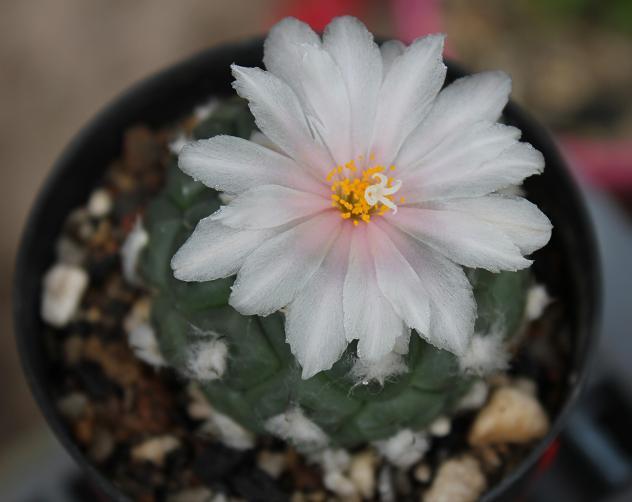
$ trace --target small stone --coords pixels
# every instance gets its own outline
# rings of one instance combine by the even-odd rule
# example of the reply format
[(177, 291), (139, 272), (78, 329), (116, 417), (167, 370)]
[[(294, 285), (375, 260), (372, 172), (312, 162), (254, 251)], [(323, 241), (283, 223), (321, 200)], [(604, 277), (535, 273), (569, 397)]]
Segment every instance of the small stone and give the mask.
[(486, 382), (482, 380), (476, 380), (471, 386), (467, 393), (460, 399), (456, 406), (456, 411), (461, 412), (471, 411), (480, 409), (484, 404), (487, 399), (489, 391), (489, 388)]
[(88, 284), (89, 278), (85, 270), (77, 266), (64, 264), (56, 264), (48, 270), (43, 279), (43, 293), (41, 307), (41, 314), (44, 321), (53, 326), (59, 328), (66, 326), (75, 315)]
[(350, 466), (351, 458), (348, 452), (344, 449), (325, 449), (315, 454), (310, 455), (312, 461), (316, 462), (321, 465), (321, 466), (325, 472), (346, 472)]
[(323, 478), (323, 482), (326, 488), (346, 500), (359, 500), (358, 492), (354, 483), (347, 477), (338, 471), (326, 472)]
[(432, 471), (430, 467), (427, 463), (420, 463), (414, 468), (413, 475), (416, 481), (420, 483), (425, 483), (429, 482), (432, 476)]
[(58, 400), (57, 405), (58, 411), (66, 418), (70, 420), (77, 420), (83, 415), (87, 408), (88, 404), (88, 399), (84, 394), (77, 392), (73, 392)]
[(528, 289), (525, 311), (525, 316), (527, 320), (532, 321), (541, 317), (545, 309), (552, 301), (544, 285), (537, 284)]
[(83, 338), (79, 335), (70, 335), (64, 342), (63, 348), (64, 360), (67, 366), (75, 366), (81, 361), (83, 349)]
[(192, 466), (193, 471), (202, 482), (212, 487), (216, 485), (219, 481), (223, 481), (229, 477), (231, 473), (239, 468), (243, 463), (248, 461), (248, 457), (246, 453), (229, 448), (221, 444), (213, 443), (207, 446), (199, 453)]
[(514, 379), (511, 386), (528, 394), (532, 396), (537, 396), (537, 385), (535, 381), (531, 379), (524, 377), (519, 377)]
[(477, 449), (477, 453), (486, 471), (493, 471), (499, 468), (502, 464), (502, 459), (496, 450), (493, 447), (489, 446), (487, 447), (482, 447)]
[(139, 285), (141, 280), (137, 272), (137, 268), (141, 252), (149, 242), (149, 236), (142, 223), (139, 217), (131, 231), (127, 236), (120, 250), (122, 265), (123, 276), (128, 283), (132, 285)]
[(440, 416), (432, 422), (428, 428), (428, 432), (433, 436), (438, 437), (445, 437), (450, 433), (451, 429), (451, 422), (449, 418), (445, 416)]
[(146, 322), (149, 321), (151, 306), (151, 301), (149, 297), (142, 297), (136, 301), (123, 321), (123, 327), (128, 334), (137, 326)]
[(480, 410), (470, 430), (468, 440), (471, 446), (481, 446), (508, 443), (515, 443), (520, 444), (527, 443), (544, 436), (549, 428), (549, 421), (546, 413), (536, 397), (518, 388), (512, 387), (502, 387), (494, 391), (487, 405)]
[(429, 490), (423, 498), (423, 502), (474, 502), (479, 499), (486, 487), (486, 480), (476, 459), (468, 454), (461, 457), (445, 461), (439, 468), (436, 476)]
[(91, 459), (98, 463), (104, 463), (110, 456), (114, 449), (115, 443), (112, 435), (108, 430), (101, 428), (96, 428), (92, 439), (92, 443), (89, 448), (88, 454)]
[(214, 500), (212, 492), (208, 489), (204, 487), (197, 487), (186, 489), (181, 491), (167, 496), (166, 499), (167, 502), (210, 502)]
[(392, 473), (391, 468), (387, 465), (383, 465), (379, 473), (378, 480), (378, 490), (379, 498), (380, 502), (396, 502), (396, 496)]
[(372, 499), (375, 493), (376, 485), (376, 471), (377, 457), (371, 450), (366, 450), (353, 456), (349, 468), (349, 477), (363, 498), (368, 499)]
[(158, 341), (154, 330), (152, 326), (149, 322), (145, 322), (136, 326), (132, 331), (128, 333), (128, 343), (136, 356), (142, 361), (156, 368), (167, 365), (162, 355)]
[(166, 436), (155, 437), (145, 441), (131, 449), (131, 456), (134, 461), (142, 462), (144, 461), (152, 463), (159, 466), (163, 465), (167, 455), (171, 452), (179, 448), (181, 444), (179, 439), (173, 436), (165, 435)]
[(395, 485), (397, 494), (401, 496), (409, 496), (412, 492), (413, 488), (412, 483), (407, 471), (397, 469), (395, 472)]
[(85, 263), (86, 255), (86, 250), (73, 240), (67, 237), (61, 237), (56, 244), (56, 255), (59, 262), (70, 265), (80, 266)]
[(211, 408), (212, 412), (210, 416), (198, 431), (203, 434), (208, 434), (214, 437), (227, 446), (235, 450), (248, 450), (254, 448), (256, 441), (255, 435), (228, 416), (222, 414)]
[(88, 212), (92, 217), (99, 218), (107, 216), (110, 212), (112, 208), (112, 200), (108, 191), (104, 189), (97, 189), (90, 196), (87, 206)]
[(257, 463), (258, 467), (274, 479), (278, 479), (285, 470), (287, 466), (287, 462), (286, 455), (283, 453), (274, 452), (263, 450), (257, 456)]
[(379, 452), (393, 465), (401, 469), (406, 470), (423, 458), (430, 446), (427, 436), (421, 432), (414, 432), (408, 429), (404, 429), (395, 435), (385, 440), (377, 441), (374, 443)]

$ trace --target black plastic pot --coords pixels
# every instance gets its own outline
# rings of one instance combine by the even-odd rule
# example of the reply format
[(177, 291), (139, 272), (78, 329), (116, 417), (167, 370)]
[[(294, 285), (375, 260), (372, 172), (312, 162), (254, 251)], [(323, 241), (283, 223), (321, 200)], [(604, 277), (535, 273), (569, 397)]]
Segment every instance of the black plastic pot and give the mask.
[[(65, 218), (72, 209), (83, 204), (102, 176), (109, 162), (120, 154), (123, 131), (134, 124), (162, 125), (189, 113), (193, 106), (215, 95), (232, 94), (229, 65), (234, 62), (247, 66), (261, 66), (263, 41), (258, 39), (243, 44), (223, 46), (206, 51), (138, 84), (112, 103), (77, 136), (58, 161), (40, 193), (26, 225), (17, 261), (14, 289), (14, 312), (15, 332), (25, 374), (42, 412), (61, 443), (103, 491), (115, 500), (127, 500), (110, 479), (103, 476), (78, 447), (57, 410), (49, 383), (51, 366), (44, 343), (44, 327), (39, 315), (42, 276), (54, 259), (54, 245)], [(523, 138), (544, 153), (547, 166), (544, 174), (527, 181), (529, 195), (551, 219), (555, 227), (549, 249), (536, 256), (536, 272), (565, 306), (566, 316), (564, 330), (571, 334), (573, 348), (564, 399), (548, 435), (535, 446), (520, 466), (487, 493), (483, 500), (512, 500), (519, 489), (527, 483), (539, 459), (560, 431), (585, 379), (589, 357), (595, 346), (600, 290), (599, 270), (593, 234), (581, 196), (548, 134), (514, 104), (509, 104), (505, 113), (508, 122), (517, 125), (523, 132)], [(450, 65), (449, 80), (462, 75), (462, 71)], [(557, 280), (552, 284), (548, 279), (554, 276)]]

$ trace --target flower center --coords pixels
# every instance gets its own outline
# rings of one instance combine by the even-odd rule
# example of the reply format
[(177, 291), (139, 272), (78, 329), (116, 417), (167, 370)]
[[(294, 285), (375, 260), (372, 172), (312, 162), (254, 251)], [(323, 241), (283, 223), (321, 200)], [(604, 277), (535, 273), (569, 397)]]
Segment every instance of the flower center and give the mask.
[[(370, 223), (372, 216), (382, 216), (390, 209), (395, 214), (397, 210), (394, 194), (401, 188), (402, 182), (386, 175), (387, 170), (391, 172), (395, 170), (395, 165), (390, 166), (388, 170), (382, 165), (376, 165), (359, 172), (354, 161), (352, 160), (344, 165), (337, 166), (329, 172), (326, 178), (331, 185), (331, 193), (332, 206), (340, 210), (341, 218), (352, 221), (356, 227), (361, 222)], [(398, 202), (403, 204), (405, 198), (401, 197)]]

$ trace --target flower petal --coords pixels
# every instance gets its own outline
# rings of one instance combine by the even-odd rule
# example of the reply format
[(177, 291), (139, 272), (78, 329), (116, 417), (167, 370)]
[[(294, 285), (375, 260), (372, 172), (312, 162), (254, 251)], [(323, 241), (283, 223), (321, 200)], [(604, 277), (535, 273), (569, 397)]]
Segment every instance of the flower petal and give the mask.
[(221, 135), (185, 145), (180, 153), (178, 161), (181, 170), (195, 179), (214, 189), (234, 193), (238, 193), (263, 184), (275, 184), (316, 193), (327, 194), (327, 187), (315, 179), (290, 158), (250, 141), (235, 137)]
[(376, 157), (378, 163), (389, 164), (393, 162), (404, 140), (426, 115), (442, 85), (445, 78), (446, 68), (442, 61), (444, 35), (432, 35), (417, 40), (407, 47), (403, 54), (396, 58), (385, 78), (380, 92), (371, 151)]
[(376, 225), (368, 225), (367, 229), (368, 235), (367, 239), (374, 259), (377, 281), (379, 288), (392, 305), (396, 313), (403, 319), (407, 326), (425, 335), (429, 332), (430, 322), (430, 316), (428, 294), (419, 277), (402, 254), (395, 246), (387, 234)]
[(409, 202), (421, 202), (444, 199), (483, 196), (504, 188), (521, 184), (526, 177), (541, 173), (544, 167), (544, 158), (540, 152), (527, 143), (518, 142), (512, 145), (500, 153), (497, 157), (482, 164), (468, 169), (446, 169), (434, 172), (429, 177), (408, 183), (409, 195)]
[(323, 37), (323, 46), (329, 53), (340, 69), (349, 99), (351, 116), (351, 141), (353, 150), (346, 162), (361, 155), (367, 155), (367, 150), (372, 134), (378, 96), (382, 81), (382, 58), (378, 47), (373, 40), (373, 36), (359, 20), (349, 16), (335, 18), (325, 29)]
[(250, 109), (260, 130), (272, 141), (288, 155), (298, 162), (306, 166), (320, 169), (323, 165), (327, 166), (334, 165), (332, 158), (324, 148), (315, 141), (298, 98), (289, 85), (274, 75), (259, 68), (251, 68), (241, 67), (234, 64), (231, 67), (235, 79), (233, 86), (239, 95), (248, 100)]
[(265, 40), (263, 61), (266, 69), (290, 85), (299, 98), (303, 97), (299, 77), (301, 72), (303, 49), (305, 45), (320, 47), (321, 43), (320, 37), (305, 23), (295, 18), (287, 17), (280, 21), (271, 28), (269, 33)]
[(303, 108), (312, 131), (316, 137), (328, 150), (336, 164), (324, 164), (319, 166), (324, 176), (337, 165), (343, 165), (351, 159), (353, 154), (350, 132), (351, 128), (350, 104), (341, 70), (327, 51), (317, 47), (305, 46), (300, 73), (300, 81), (304, 95)]
[(430, 305), (430, 328), (427, 334), (421, 334), (429, 343), (458, 355), (462, 354), (467, 350), (468, 344), (473, 332), (477, 311), (471, 285), (462, 267), (453, 263), (436, 252), (386, 223), (379, 222), (380, 227), (387, 233), (395, 245), (401, 252), (419, 277), (428, 293)]
[(383, 77), (384, 79), (390, 70), (395, 59), (399, 56), (405, 51), (406, 45), (398, 40), (390, 40), (385, 42), (380, 46), (380, 50), (382, 58), (383, 70)]
[(345, 337), (343, 317), (343, 286), (348, 259), (350, 232), (353, 230), (346, 225), (324, 262), (305, 287), (297, 294), (295, 300), (287, 307), (286, 324), (286, 337), (293, 353), (303, 368), (302, 377), (306, 379), (321, 371), (329, 369), (341, 356), (347, 345)]
[(250, 231), (238, 230), (227, 227), (208, 217), (201, 220), (192, 234), (172, 258), (171, 265), (176, 278), (185, 281), (205, 281), (228, 277), (235, 274), (239, 269), (248, 255), (263, 242), (281, 230), (260, 230)]
[(410, 164), (414, 164), (448, 135), (460, 128), (464, 128), (479, 121), (496, 122), (508, 100), (511, 89), (511, 80), (504, 72), (496, 71), (490, 71), (464, 77), (455, 81), (440, 92), (431, 110), (425, 119), (406, 140), (398, 156), (397, 165), (398, 169), (407, 169)]
[(401, 318), (396, 314), (388, 300), (384, 297), (377, 284), (375, 267), (367, 239), (366, 228), (362, 226), (353, 230), (351, 240), (348, 269), (344, 284), (343, 297), (344, 322), (347, 341), (358, 339), (358, 356), (364, 360), (376, 361), (393, 350), (398, 338), (407, 330)]
[(438, 209), (460, 212), (492, 224), (502, 230), (521, 251), (524, 254), (529, 254), (542, 247), (549, 241), (551, 235), (552, 227), (550, 220), (534, 204), (523, 198), (516, 198), (497, 195), (490, 195), (485, 197), (458, 199), (437, 203), (432, 206)]
[(458, 210), (400, 207), (396, 215), (387, 215), (388, 221), (413, 237), (426, 244), (451, 260), (462, 265), (475, 268), (483, 268), (493, 272), (504, 270), (514, 271), (528, 267), (532, 262), (524, 258), (519, 249), (500, 227)]
[(330, 208), (330, 201), (317, 195), (276, 185), (261, 185), (244, 192), (231, 201), (229, 205), (223, 206), (210, 217), (226, 226), (239, 229), (260, 229), (276, 227)]
[(496, 158), (504, 151), (516, 144), (521, 133), (517, 128), (495, 123), (482, 122), (452, 134), (418, 161), (419, 165), (414, 168), (399, 174), (404, 183), (401, 195), (405, 197), (408, 203), (412, 204), (424, 201), (426, 197), (424, 193), (425, 186), (431, 187), (435, 183), (440, 183), (444, 178), (451, 177), (457, 179), (478, 170), (479, 166)]
[(244, 315), (267, 315), (289, 304), (321, 265), (340, 231), (342, 220), (333, 210), (315, 216), (267, 241), (248, 257), (241, 268), (232, 289), (230, 305)]

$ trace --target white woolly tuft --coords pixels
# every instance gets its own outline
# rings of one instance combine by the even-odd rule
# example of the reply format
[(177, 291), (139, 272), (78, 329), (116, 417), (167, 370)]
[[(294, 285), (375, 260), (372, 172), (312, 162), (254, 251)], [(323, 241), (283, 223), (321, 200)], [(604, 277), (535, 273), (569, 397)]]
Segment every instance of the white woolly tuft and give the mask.
[(149, 242), (149, 236), (144, 227), (139, 216), (132, 230), (125, 239), (120, 251), (121, 255), (123, 276), (128, 283), (134, 285), (139, 285), (141, 281), (137, 272), (137, 268), (140, 254), (143, 249)]
[(306, 417), (300, 407), (294, 407), (281, 414), (272, 417), (266, 421), (265, 428), (269, 433), (282, 439), (289, 441), (302, 451), (306, 452), (319, 450), (325, 447), (328, 443), (328, 438), (324, 431), (317, 425)]
[(128, 331), (128, 343), (137, 357), (148, 364), (155, 367), (160, 367), (166, 364), (160, 350), (158, 342), (153, 327), (147, 322), (141, 322)]
[(408, 368), (402, 355), (394, 352), (391, 352), (376, 361), (369, 361), (362, 359), (357, 359), (351, 371), (351, 376), (361, 384), (367, 384), (370, 382), (375, 381), (382, 385), (388, 380), (396, 376), (407, 372)]
[(479, 334), (474, 334), (471, 340), (468, 348), (464, 355), (459, 360), (461, 370), (467, 373), (479, 375), (484, 375), (508, 368), (510, 356), (505, 347), (503, 330), (494, 328), (491, 332), (485, 335)]
[(527, 294), (527, 299), (525, 311), (525, 316), (528, 321), (536, 320), (541, 316), (546, 308), (552, 301), (552, 300), (547, 291), (545, 286), (541, 284), (536, 284), (530, 288)]
[(385, 457), (388, 462), (395, 466), (405, 470), (421, 460), (430, 447), (430, 443), (426, 434), (421, 432), (415, 432), (409, 429), (404, 429), (393, 436), (385, 440), (377, 441), (373, 443), (381, 455)]
[(222, 377), (226, 369), (228, 354), (228, 348), (225, 342), (219, 339), (213, 339), (206, 341), (202, 341), (192, 345), (189, 350), (189, 357), (187, 361), (187, 370), (192, 377), (199, 381), (209, 381), (216, 380)]
[(202, 433), (207, 433), (218, 438), (222, 443), (231, 448), (238, 450), (245, 450), (252, 449), (256, 443), (254, 434), (246, 429), (229, 417), (218, 412), (213, 409), (212, 413), (199, 430)]

